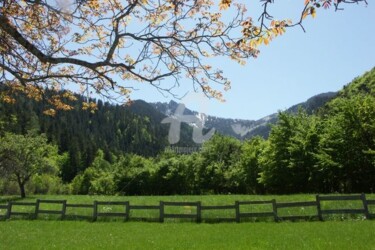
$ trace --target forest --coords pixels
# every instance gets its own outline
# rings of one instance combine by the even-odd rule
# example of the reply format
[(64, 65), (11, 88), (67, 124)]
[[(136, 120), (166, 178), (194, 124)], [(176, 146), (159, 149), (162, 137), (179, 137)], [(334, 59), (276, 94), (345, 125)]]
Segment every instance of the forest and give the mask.
[[(164, 117), (147, 109), (146, 105), (128, 106), (114, 105), (98, 100), (89, 100), (97, 103), (97, 110), (83, 110), (81, 106), (85, 98), (80, 95), (75, 103), (71, 103), (77, 107), (69, 111), (60, 111), (53, 117), (43, 115), (43, 101), (29, 100), (25, 94), (14, 94), (15, 103), (0, 102), (0, 194), (82, 194), (157, 195), (192, 194), (266, 194), (375, 192), (375, 68), (345, 86), (336, 97), (311, 115), (301, 108), (294, 114), (280, 111), (277, 124), (272, 126), (269, 138), (254, 137), (243, 141), (227, 136), (216, 134), (208, 141), (203, 144), (200, 151), (190, 154), (178, 154), (164, 149), (168, 146), (168, 126), (160, 122)], [(191, 132), (190, 126), (184, 126), (180, 146), (195, 146), (189, 139)]]

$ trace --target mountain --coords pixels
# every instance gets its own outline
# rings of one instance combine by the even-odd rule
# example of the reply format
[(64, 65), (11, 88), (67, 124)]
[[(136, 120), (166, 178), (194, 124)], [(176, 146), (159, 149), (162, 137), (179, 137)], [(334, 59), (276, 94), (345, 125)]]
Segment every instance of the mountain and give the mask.
[[(0, 134), (5, 131), (24, 134), (31, 130), (45, 133), (50, 141), (58, 145), (60, 152), (67, 152), (69, 156), (69, 165), (71, 169), (64, 172), (69, 174), (63, 178), (68, 181), (79, 172), (83, 170), (91, 164), (98, 149), (102, 149), (107, 160), (111, 161), (112, 154), (131, 153), (147, 156), (154, 156), (165, 150), (170, 145), (169, 136), (170, 124), (162, 122), (168, 117), (173, 117), (180, 104), (173, 101), (166, 103), (150, 103), (140, 100), (134, 101), (132, 105), (126, 107), (119, 105), (114, 105), (97, 100), (91, 100), (97, 102), (98, 110), (94, 113), (82, 109), (81, 104), (85, 99), (77, 94), (78, 102), (74, 103), (75, 110), (64, 112), (59, 111), (55, 117), (50, 117), (43, 114), (44, 102), (36, 102), (17, 94), (15, 104), (0, 103)], [(258, 120), (247, 120), (223, 118), (207, 115), (185, 108), (182, 114), (192, 116), (195, 120), (200, 122), (204, 126), (203, 135), (208, 134), (213, 127), (219, 133), (243, 139), (258, 135), (267, 137), (270, 130), (269, 124), (274, 124), (277, 120), (277, 113)], [(179, 147), (197, 147), (196, 143), (193, 141), (194, 123), (187, 124), (181, 121), (179, 135), (179, 142), (172, 146)], [(305, 102), (290, 108), (288, 112), (296, 112), (298, 106), (302, 106), (310, 112), (318, 108), (328, 100), (336, 95), (336, 93), (326, 93), (311, 98)], [(361, 85), (356, 89), (367, 89)], [(354, 91), (351, 86), (347, 91)]]
[[(198, 112), (185, 107), (183, 114), (195, 116), (207, 130), (214, 128), (219, 133), (241, 139), (250, 138), (256, 136), (267, 138), (270, 132), (272, 124), (276, 124), (278, 120), (278, 113), (274, 113), (257, 120), (234, 119), (217, 117)], [(375, 94), (375, 68), (356, 78), (351, 82), (343, 87), (343, 89), (337, 92), (327, 92), (316, 95), (301, 103), (292, 106), (284, 111), (290, 113), (296, 113), (301, 106), (308, 114), (312, 114), (325, 107), (327, 103), (336, 98), (351, 96), (361, 93), (368, 93)], [(165, 102), (149, 103), (155, 110), (167, 116), (173, 116), (176, 110), (180, 104), (172, 100), (168, 103)]]
[[(0, 101), (0, 136), (7, 132), (18, 134), (35, 133), (44, 133), (50, 142), (58, 145), (60, 153), (67, 152), (70, 161), (67, 165), (71, 169), (63, 171), (68, 174), (62, 178), (69, 181), (78, 173), (89, 167), (95, 157), (96, 152), (100, 149), (104, 152), (106, 160), (111, 162), (113, 158), (124, 153), (136, 154), (146, 156), (156, 156), (162, 152), (170, 145), (169, 138), (169, 131), (170, 125), (162, 122), (167, 116), (156, 110), (153, 106), (142, 100), (134, 101), (130, 106), (114, 105), (100, 100), (90, 99), (89, 101), (96, 103), (98, 109), (94, 112), (82, 109), (82, 104), (87, 99), (80, 95), (76, 95), (77, 101), (64, 100), (75, 108), (69, 111), (57, 111), (55, 117), (47, 116), (43, 112), (48, 104), (45, 100), (37, 101), (27, 98), (23, 93), (13, 94), (16, 103), (10, 104)], [(197, 146), (192, 139), (193, 128), (187, 124), (181, 123), (179, 134), (181, 140), (173, 146), (184, 147)], [(51, 96), (62, 93), (46, 90), (46, 101)], [(7, 87), (0, 84), (0, 91), (7, 91)]]
[[(212, 116), (185, 108), (182, 115), (194, 115), (207, 130), (214, 128), (219, 133), (241, 139), (250, 138), (256, 136), (268, 137), (271, 127), (270, 125), (277, 122), (278, 113), (271, 114), (258, 120), (231, 119)], [(338, 92), (327, 92), (311, 97), (307, 101), (295, 105), (284, 111), (291, 113), (296, 113), (300, 107), (306, 110), (310, 114), (314, 112), (330, 100), (337, 96)], [(167, 116), (173, 116), (180, 104), (183, 105), (172, 100), (168, 103), (163, 102), (151, 103), (149, 104), (157, 111)]]
[[(241, 139), (250, 138), (256, 136), (268, 137), (270, 130), (270, 125), (277, 122), (278, 114), (274, 113), (258, 120), (230, 119), (203, 114), (182, 106), (173, 100), (168, 103), (150, 103), (140, 100), (134, 101), (132, 105), (126, 107), (107, 103), (100, 100), (90, 100), (97, 103), (98, 109), (94, 114), (87, 110), (82, 110), (82, 103), (86, 98), (77, 95), (78, 101), (72, 104), (73, 110), (65, 112), (59, 111), (55, 117), (50, 117), (43, 114), (45, 103), (32, 101), (21, 94), (14, 97), (17, 103), (13, 104), (0, 103), (0, 135), (5, 132), (24, 134), (31, 130), (40, 133), (45, 133), (50, 141), (58, 145), (61, 153), (65, 152), (69, 154), (70, 164), (70, 176), (65, 177), (67, 180), (90, 165), (93, 160), (98, 149), (102, 149), (107, 160), (111, 161), (112, 157), (124, 153), (132, 153), (147, 156), (154, 156), (165, 150), (166, 147), (170, 146), (169, 135), (171, 119), (176, 116), (176, 110), (182, 108), (183, 115), (188, 115), (193, 122), (188, 123), (180, 122), (179, 142), (173, 146), (191, 147), (196, 145), (192, 137), (198, 121), (203, 129), (203, 134), (209, 133), (213, 127), (219, 133)], [(338, 92), (330, 92), (317, 95), (310, 98), (305, 102), (290, 107), (286, 112), (294, 113), (298, 111), (298, 106), (306, 109), (308, 113), (313, 113), (319, 110), (323, 110), (331, 102), (339, 98), (343, 98), (361, 93), (369, 93), (374, 94), (375, 84), (375, 68), (362, 76), (357, 78)], [(0, 82), (0, 92), (6, 88)], [(53, 95), (57, 93), (49, 93), (45, 95)]]
[[(213, 128), (218, 132), (222, 134), (232, 136), (232, 137), (240, 138), (245, 135), (247, 131), (244, 131), (248, 128), (254, 126), (255, 121), (250, 120), (234, 119), (224, 118), (213, 116), (208, 115), (191, 110), (186, 107), (183, 110), (183, 115), (187, 116), (187, 115), (196, 117), (197, 122), (201, 123), (208, 131)], [(162, 113), (168, 116), (174, 116), (177, 109), (179, 105), (183, 105), (172, 100), (168, 103), (164, 103), (160, 102), (154, 103), (150, 103), (157, 111)], [(190, 124), (193, 126), (195, 124)]]
[[(69, 111), (57, 111), (54, 117), (43, 115), (47, 103), (43, 100), (38, 102), (27, 98), (23, 93), (14, 94), (15, 103), (11, 104), (0, 102), (0, 136), (7, 132), (18, 134), (35, 133), (45, 133), (50, 143), (58, 145), (60, 153), (67, 153), (69, 159), (63, 172), (66, 176), (62, 176), (64, 181), (71, 181), (74, 176), (88, 167), (94, 160), (98, 148), (104, 152), (106, 160), (111, 161), (119, 155), (126, 153), (138, 154), (145, 156), (155, 156), (164, 151), (165, 147), (169, 145), (168, 140), (169, 125), (160, 123), (167, 116), (158, 112), (150, 105), (143, 101), (136, 101), (130, 106), (115, 105), (99, 100), (90, 99), (97, 104), (97, 111), (82, 110), (82, 103), (87, 100), (82, 96), (76, 95), (78, 101), (66, 101), (75, 108)], [(185, 124), (181, 126), (181, 141), (179, 145), (188, 146), (193, 144), (191, 137), (191, 128)], [(46, 91), (46, 97), (55, 95), (57, 92)], [(0, 85), (0, 91), (7, 87)]]
[[(155, 106), (142, 100), (135, 100), (127, 109), (134, 114), (138, 115), (142, 117), (148, 117), (153, 124), (157, 124), (165, 129), (166, 132), (163, 134), (166, 142), (168, 136), (170, 124), (162, 121), (167, 118), (172, 116), (172, 111), (169, 112), (165, 110), (162, 112), (155, 108)], [(179, 147), (187, 147), (191, 146), (192, 147), (196, 146), (196, 143), (192, 140), (193, 127), (192, 127), (185, 123), (181, 123), (180, 126), (180, 135), (179, 133), (180, 138), (178, 143), (174, 144), (174, 146)], [(173, 107), (173, 112), (178, 106), (176, 103), (176, 107)], [(164, 146), (168, 146), (169, 142), (168, 143)], [(191, 114), (193, 113), (188, 113)]]
[[(285, 110), (285, 112), (292, 113), (297, 113), (299, 108), (303, 108), (308, 114), (312, 114), (322, 107), (328, 102), (333, 99), (338, 95), (338, 92), (329, 92), (325, 93), (319, 94), (310, 98), (306, 101), (295, 105)], [(246, 138), (250, 138), (256, 136), (261, 136), (267, 138), (271, 129), (271, 125), (277, 123), (278, 119), (278, 113), (275, 113), (260, 119), (256, 121), (256, 126), (252, 128), (246, 136)]]
[(375, 66), (373, 69), (367, 72), (361, 76), (360, 77), (356, 77), (352, 82), (347, 85), (345, 85), (341, 91), (339, 91), (338, 97), (342, 97), (344, 98), (360, 94), (370, 94), (374, 96), (375, 96)]
[(286, 110), (286, 111), (291, 113), (295, 113), (298, 111), (299, 107), (301, 107), (306, 110), (307, 113), (310, 114), (314, 113), (316, 110), (323, 106), (329, 101), (334, 98), (338, 95), (338, 92), (326, 92), (328, 93), (324, 93), (316, 95), (310, 98), (305, 102), (294, 105)]

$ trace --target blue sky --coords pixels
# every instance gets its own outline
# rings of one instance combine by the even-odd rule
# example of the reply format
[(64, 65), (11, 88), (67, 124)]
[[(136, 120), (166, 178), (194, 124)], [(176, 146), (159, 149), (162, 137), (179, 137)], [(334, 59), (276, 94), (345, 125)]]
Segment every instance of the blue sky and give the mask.
[[(220, 59), (217, 66), (221, 67), (232, 82), (232, 89), (224, 93), (225, 103), (221, 103), (215, 100), (192, 102), (185, 103), (187, 107), (212, 115), (229, 118), (252, 119), (257, 119), (304, 101), (317, 94), (330, 91), (337, 91), (356, 77), (371, 69), (375, 66), (375, 3), (369, 2), (369, 6), (361, 5), (345, 5), (345, 10), (336, 12), (332, 9), (328, 10), (319, 9), (316, 19), (309, 17), (304, 20), (305, 34), (301, 28), (297, 27), (287, 30), (286, 34), (276, 39), (270, 45), (261, 47), (260, 56), (256, 59), (250, 59), (244, 67), (228, 59)], [(278, 17), (292, 17), (298, 15), (301, 8), (293, 3), (297, 1), (286, 0), (282, 4), (272, 6), (271, 11)], [(173, 98), (164, 96), (153, 89), (145, 87), (133, 93), (132, 98), (145, 100), (151, 102), (167, 102)], [(191, 84), (187, 78), (182, 83), (181, 93), (192, 89)], [(252, 5), (255, 16), (259, 15), (259, 1), (253, 1)]]

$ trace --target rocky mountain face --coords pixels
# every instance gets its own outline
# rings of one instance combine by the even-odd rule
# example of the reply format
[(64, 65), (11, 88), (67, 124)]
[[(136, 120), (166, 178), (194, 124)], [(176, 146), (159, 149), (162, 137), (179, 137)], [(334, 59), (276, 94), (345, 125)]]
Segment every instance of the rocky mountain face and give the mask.
[[(178, 115), (191, 116), (196, 117), (196, 122), (201, 123), (202, 126), (208, 130), (213, 128), (218, 132), (222, 134), (231, 136), (240, 139), (250, 138), (256, 136), (268, 137), (270, 131), (271, 125), (277, 122), (278, 113), (274, 113), (258, 120), (231, 119), (212, 116), (192, 110), (187, 107), (185, 107), (182, 114)], [(337, 96), (338, 92), (327, 92), (311, 97), (307, 101), (295, 105), (285, 110), (287, 112), (296, 113), (300, 107), (306, 110), (309, 114), (313, 113), (333, 98)], [(155, 110), (167, 116), (173, 116), (177, 115), (179, 105), (183, 105), (171, 100), (168, 104), (164, 102), (150, 103), (150, 105), (154, 107)], [(196, 126), (196, 123), (191, 123), (190, 126)]]
[[(180, 115), (187, 116), (194, 116), (195, 123), (190, 123), (191, 126), (203, 126), (205, 129), (210, 130), (214, 128), (216, 131), (222, 134), (232, 136), (240, 139), (241, 138), (246, 135), (249, 130), (249, 128), (253, 127), (256, 121), (250, 120), (235, 119), (223, 118), (209, 115), (192, 110), (191, 111), (188, 107), (180, 106), (183, 105), (172, 100), (168, 103), (156, 102), (158, 103), (150, 103), (156, 110), (162, 113), (167, 116), (171, 116), (171, 117)], [(182, 113), (178, 110), (183, 110), (183, 113)]]

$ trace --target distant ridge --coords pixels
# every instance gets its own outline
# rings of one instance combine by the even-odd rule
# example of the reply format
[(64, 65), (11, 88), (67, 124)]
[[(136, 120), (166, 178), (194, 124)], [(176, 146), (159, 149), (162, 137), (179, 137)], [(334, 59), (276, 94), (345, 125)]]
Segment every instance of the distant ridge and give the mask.
[[(217, 132), (240, 139), (250, 138), (256, 136), (260, 136), (266, 138), (268, 137), (270, 130), (270, 125), (277, 122), (278, 113), (274, 113), (258, 120), (233, 119), (229, 118), (223, 118), (209, 115), (197, 112), (186, 107), (184, 111), (184, 115), (193, 115), (200, 119), (204, 125), (204, 127), (208, 129), (215, 128)], [(301, 107), (307, 111), (307, 113), (311, 114), (327, 103), (329, 101), (337, 96), (339, 92), (328, 92), (313, 96), (306, 101), (295, 105), (285, 110), (287, 112), (292, 113), (296, 113), (299, 107)], [(150, 103), (150, 105), (154, 107), (155, 110), (167, 116), (172, 116), (179, 104), (172, 100), (168, 103), (164, 102)]]

